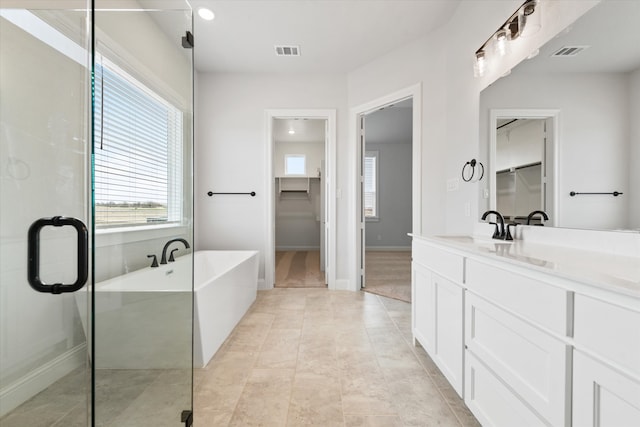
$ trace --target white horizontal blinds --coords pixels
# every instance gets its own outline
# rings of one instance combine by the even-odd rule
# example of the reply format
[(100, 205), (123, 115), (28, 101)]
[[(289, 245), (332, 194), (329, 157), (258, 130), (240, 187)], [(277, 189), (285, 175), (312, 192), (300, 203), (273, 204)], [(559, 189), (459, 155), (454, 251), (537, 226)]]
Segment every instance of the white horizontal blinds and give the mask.
[(97, 67), (95, 81), (95, 136), (94, 141), (96, 225), (104, 227), (177, 222), (181, 220), (182, 204), (182, 112), (165, 101), (118, 68), (103, 60), (102, 67)]
[(377, 189), (377, 155), (368, 153), (364, 157), (364, 205), (365, 217), (377, 217), (377, 199), (376, 195)]

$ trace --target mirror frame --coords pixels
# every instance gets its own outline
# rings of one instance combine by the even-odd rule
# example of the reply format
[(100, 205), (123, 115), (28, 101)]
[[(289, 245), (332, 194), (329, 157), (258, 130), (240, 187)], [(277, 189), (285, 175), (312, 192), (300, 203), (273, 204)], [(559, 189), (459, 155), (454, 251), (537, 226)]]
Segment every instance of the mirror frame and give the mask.
[(497, 129), (498, 120), (502, 118), (527, 119), (544, 119), (551, 118), (554, 120), (553, 133), (553, 183), (552, 187), (553, 193), (553, 207), (552, 211), (547, 213), (550, 217), (549, 226), (555, 227), (559, 227), (557, 221), (559, 217), (559, 175), (560, 153), (559, 149), (560, 141), (559, 129), (560, 109), (489, 109), (489, 209), (496, 210), (497, 206), (496, 169)]

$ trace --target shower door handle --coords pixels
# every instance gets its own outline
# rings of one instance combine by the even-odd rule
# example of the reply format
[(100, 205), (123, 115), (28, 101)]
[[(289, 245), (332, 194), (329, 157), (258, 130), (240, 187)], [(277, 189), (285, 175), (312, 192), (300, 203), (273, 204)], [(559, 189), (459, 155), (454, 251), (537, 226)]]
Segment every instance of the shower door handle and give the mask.
[[(28, 282), (33, 289), (39, 292), (57, 294), (69, 292), (74, 292), (82, 288), (87, 281), (88, 273), (88, 233), (87, 228), (83, 222), (76, 218), (56, 216), (49, 218), (42, 218), (35, 221), (30, 227), (28, 231)], [(72, 284), (65, 284), (61, 283), (49, 284), (43, 283), (40, 278), (40, 230), (46, 226), (52, 226), (56, 227), (71, 226), (75, 228), (77, 233), (77, 280)]]

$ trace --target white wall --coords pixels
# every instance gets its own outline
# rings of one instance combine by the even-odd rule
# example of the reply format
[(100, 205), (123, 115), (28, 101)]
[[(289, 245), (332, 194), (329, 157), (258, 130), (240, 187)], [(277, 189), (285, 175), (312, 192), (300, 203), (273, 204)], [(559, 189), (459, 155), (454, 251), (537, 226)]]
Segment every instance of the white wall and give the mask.
[(274, 174), (276, 177), (285, 176), (284, 169), (284, 158), (286, 154), (304, 154), (306, 158), (306, 176), (317, 177), (320, 169), (321, 171), (321, 164), (324, 159), (324, 141), (312, 142), (275, 141), (273, 163), (274, 161)]
[(640, 167), (640, 136), (640, 115), (640, 68), (629, 74), (629, 112), (630, 134), (629, 177), (629, 202), (630, 206), (629, 213), (629, 227), (633, 229), (640, 230)]
[[(481, 98), (481, 117), (487, 117), (490, 109), (526, 108), (535, 109), (560, 109), (558, 152), (559, 171), (558, 180), (558, 200), (559, 214), (556, 225), (563, 227), (603, 229), (628, 228), (629, 214), (628, 195), (629, 119), (628, 110), (629, 80), (625, 74), (547, 74), (543, 75), (519, 73), (514, 72), (483, 91)], [(610, 192), (614, 190), (624, 192), (623, 197), (601, 196), (569, 196), (569, 191), (584, 192)]]
[[(345, 151), (346, 93), (346, 77), (338, 75), (225, 74), (198, 74), (198, 102), (196, 106), (199, 118), (196, 130), (196, 249), (255, 249), (261, 252), (259, 277), (264, 278), (264, 254), (267, 228), (266, 219), (267, 197), (275, 197), (265, 194), (267, 176), (266, 161), (266, 134), (265, 109), (337, 109), (337, 188), (343, 186), (347, 162), (343, 155)], [(344, 227), (346, 220), (346, 210), (341, 200), (337, 200), (337, 277), (346, 277), (347, 265), (341, 251), (346, 247), (347, 237)], [(256, 191), (256, 197), (229, 196), (208, 198), (205, 193), (210, 190), (219, 191)]]

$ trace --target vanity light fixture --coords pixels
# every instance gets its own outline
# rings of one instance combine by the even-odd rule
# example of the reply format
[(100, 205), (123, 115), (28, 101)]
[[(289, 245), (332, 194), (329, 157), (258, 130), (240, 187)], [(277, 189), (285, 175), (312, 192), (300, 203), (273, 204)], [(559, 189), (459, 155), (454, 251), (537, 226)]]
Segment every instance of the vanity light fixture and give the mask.
[(478, 50), (475, 55), (476, 56), (474, 66), (474, 77), (480, 77), (484, 76), (487, 70), (487, 65), (484, 50)]
[(203, 7), (202, 7), (198, 9), (198, 14), (203, 20), (210, 21), (214, 19), (215, 15), (213, 11), (207, 8)]
[(519, 38), (533, 34), (541, 28), (541, 14), (539, 0), (526, 0), (503, 24), (475, 53), (474, 74), (477, 78), (484, 76), (487, 70), (488, 64), (491, 59), (490, 53), (494, 53), (498, 58), (507, 55), (510, 51), (509, 43)]

